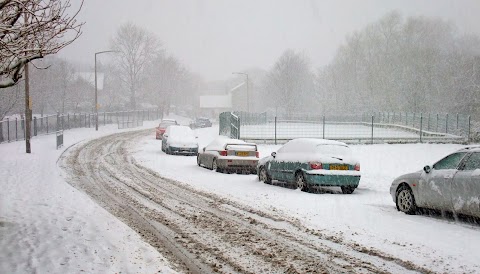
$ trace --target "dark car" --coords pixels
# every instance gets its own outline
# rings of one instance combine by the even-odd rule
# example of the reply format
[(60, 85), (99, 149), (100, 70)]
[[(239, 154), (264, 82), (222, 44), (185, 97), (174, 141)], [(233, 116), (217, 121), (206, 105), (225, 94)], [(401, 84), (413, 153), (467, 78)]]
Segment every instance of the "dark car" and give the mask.
[(208, 118), (200, 117), (198, 118), (197, 118), (193, 121), (190, 123), (190, 127), (193, 128), (200, 128), (211, 127), (212, 125), (211, 121)]

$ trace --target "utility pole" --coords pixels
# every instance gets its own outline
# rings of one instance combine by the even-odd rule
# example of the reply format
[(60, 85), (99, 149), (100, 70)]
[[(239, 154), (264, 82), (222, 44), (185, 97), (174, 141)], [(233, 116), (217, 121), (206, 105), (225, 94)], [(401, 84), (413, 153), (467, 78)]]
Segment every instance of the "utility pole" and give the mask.
[(30, 142), (31, 134), (31, 114), (32, 116), (31, 99), (29, 93), (29, 63), (26, 63), (25, 68), (25, 133), (26, 149), (26, 153), (31, 153), (31, 146)]
[(249, 77), (247, 73), (239, 72), (232, 72), (232, 74), (237, 74), (246, 76), (246, 92), (247, 94), (246, 93), (247, 112), (250, 112), (249, 101)]
[(115, 50), (105, 50), (107, 51), (103, 51), (97, 52), (95, 54), (94, 69), (95, 87), (95, 130), (98, 131), (98, 111), (99, 107), (98, 100), (97, 79), (97, 55), (105, 53), (115, 52), (119, 52)]
[[(25, 120), (24, 127), (25, 133), (26, 149), (26, 153), (31, 153), (31, 146), (30, 142), (31, 134), (31, 124), (32, 116), (31, 118), (32, 113), (31, 100), (29, 93), (29, 63), (28, 61), (25, 65), (24, 74), (25, 72)], [(26, 13), (25, 11), (24, 16), (25, 23), (27, 23), (28, 19), (27, 18), (27, 11)]]

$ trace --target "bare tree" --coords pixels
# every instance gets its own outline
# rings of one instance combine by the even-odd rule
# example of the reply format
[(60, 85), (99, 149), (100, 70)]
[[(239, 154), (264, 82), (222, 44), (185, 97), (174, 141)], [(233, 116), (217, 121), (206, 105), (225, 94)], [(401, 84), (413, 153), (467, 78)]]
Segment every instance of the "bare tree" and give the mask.
[(266, 76), (266, 86), (267, 90), (270, 94), (271, 98), (274, 98), (274, 106), (276, 110), (284, 110), (287, 116), (292, 116), (297, 111), (301, 109), (305, 109), (305, 106), (311, 99), (308, 94), (313, 91), (313, 75), (310, 69), (309, 63), (307, 58), (301, 54), (297, 53), (292, 50), (286, 50)]
[(71, 8), (70, 0), (0, 0), (0, 88), (3, 88), (15, 85), (22, 76), (23, 70), (25, 65), (33, 60), (42, 58), (48, 55), (54, 54), (74, 41), (81, 35), (81, 28), (83, 24), (75, 19), (83, 5), (83, 0), (81, 2), (80, 7), (73, 15), (69, 15), (67, 11)]
[(161, 45), (156, 36), (144, 29), (137, 26), (132, 23), (126, 23), (120, 27), (111, 41), (111, 47), (115, 50), (119, 52), (117, 59), (122, 81), (130, 94), (130, 107), (134, 110), (136, 107), (137, 91), (139, 90), (142, 79), (144, 75), (145, 68), (160, 52)]

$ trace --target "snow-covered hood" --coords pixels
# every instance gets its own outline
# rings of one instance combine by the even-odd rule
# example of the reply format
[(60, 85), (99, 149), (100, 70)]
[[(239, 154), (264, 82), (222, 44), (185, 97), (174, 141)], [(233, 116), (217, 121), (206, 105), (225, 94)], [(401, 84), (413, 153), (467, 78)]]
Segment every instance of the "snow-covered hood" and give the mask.
[(194, 137), (185, 137), (181, 138), (176, 138), (173, 140), (169, 139), (167, 142), (168, 145), (172, 147), (181, 147), (194, 148), (198, 148), (198, 143)]
[(404, 174), (398, 177), (393, 181), (395, 182), (400, 180), (411, 179), (418, 179), (420, 178), (423, 171), (424, 170), (421, 170), (411, 173)]

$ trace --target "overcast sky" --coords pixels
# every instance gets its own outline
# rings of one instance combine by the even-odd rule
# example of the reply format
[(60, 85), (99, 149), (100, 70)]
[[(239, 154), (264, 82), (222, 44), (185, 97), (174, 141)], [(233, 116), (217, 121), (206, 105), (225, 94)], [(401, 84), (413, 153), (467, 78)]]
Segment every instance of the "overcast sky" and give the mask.
[(201, 75), (207, 80), (221, 80), (231, 77), (231, 72), (255, 67), (269, 69), (280, 55), (289, 48), (304, 52), (312, 60), (312, 66), (317, 67), (327, 64), (332, 58), (338, 46), (343, 42), (346, 35), (378, 19), (390, 11), (398, 9), (404, 16), (419, 15), (440, 17), (455, 23), (462, 32), (480, 34), (480, 0), (429, 0), (400, 0), (396, 1), (378, 0), (319, 1), (315, 0), (194, 0), (85, 0), (79, 19), (86, 22), (82, 36), (73, 44), (62, 51), (60, 55), (65, 58), (90, 64), (90, 59), (93, 68), (94, 52), (109, 49), (109, 40), (121, 24), (130, 21), (157, 34), (167, 51), (177, 57), (192, 71)]

